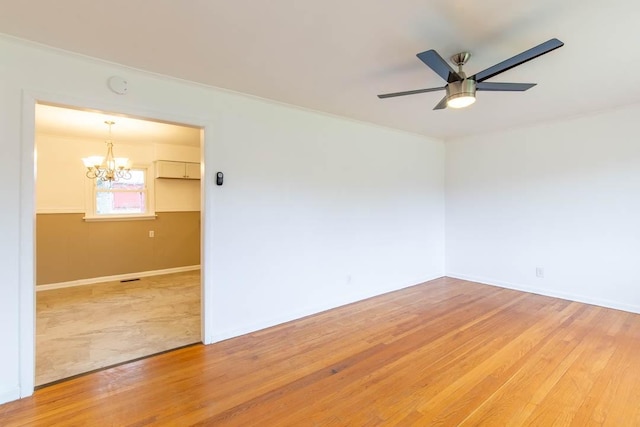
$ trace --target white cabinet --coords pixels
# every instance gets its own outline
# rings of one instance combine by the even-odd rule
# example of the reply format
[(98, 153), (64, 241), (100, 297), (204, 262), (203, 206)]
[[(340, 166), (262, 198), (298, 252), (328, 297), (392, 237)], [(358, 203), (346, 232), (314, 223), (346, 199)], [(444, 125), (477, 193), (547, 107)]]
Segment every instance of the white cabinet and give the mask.
[(188, 179), (197, 179), (199, 180), (201, 176), (201, 167), (200, 163), (194, 163), (186, 162), (185, 165), (185, 178)]
[(189, 179), (200, 180), (200, 163), (185, 162), (161, 160), (155, 161), (155, 172), (156, 178), (185, 179)]

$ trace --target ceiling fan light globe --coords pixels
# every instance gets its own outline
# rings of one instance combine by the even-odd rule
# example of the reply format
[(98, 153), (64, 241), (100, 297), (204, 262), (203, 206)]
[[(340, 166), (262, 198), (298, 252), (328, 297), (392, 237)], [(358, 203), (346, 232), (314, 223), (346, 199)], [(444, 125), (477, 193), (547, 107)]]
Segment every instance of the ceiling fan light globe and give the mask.
[(475, 96), (463, 94), (455, 95), (447, 99), (447, 107), (456, 109), (463, 108), (467, 107), (473, 104), (476, 100)]

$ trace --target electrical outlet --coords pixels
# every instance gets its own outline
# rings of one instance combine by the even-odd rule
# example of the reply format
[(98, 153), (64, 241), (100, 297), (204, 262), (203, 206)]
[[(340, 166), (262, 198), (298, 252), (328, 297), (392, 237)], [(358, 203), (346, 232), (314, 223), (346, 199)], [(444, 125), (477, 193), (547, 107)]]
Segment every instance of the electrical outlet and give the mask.
[(149, 230), (149, 237), (151, 238), (155, 237), (155, 233), (152, 229), (150, 232)]
[(536, 267), (536, 277), (540, 278), (544, 278), (544, 269), (541, 267)]

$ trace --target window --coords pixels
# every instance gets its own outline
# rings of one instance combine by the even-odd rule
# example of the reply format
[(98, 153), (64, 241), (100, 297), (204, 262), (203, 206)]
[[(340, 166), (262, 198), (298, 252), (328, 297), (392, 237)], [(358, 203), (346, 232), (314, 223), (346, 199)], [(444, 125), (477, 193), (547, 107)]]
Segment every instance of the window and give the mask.
[(106, 181), (94, 180), (90, 181), (91, 189), (89, 198), (91, 206), (87, 206), (85, 220), (113, 220), (136, 219), (150, 219), (155, 218), (152, 196), (153, 192), (151, 187), (153, 182), (148, 180), (148, 170), (144, 168), (132, 168), (130, 179), (120, 179), (116, 181)]

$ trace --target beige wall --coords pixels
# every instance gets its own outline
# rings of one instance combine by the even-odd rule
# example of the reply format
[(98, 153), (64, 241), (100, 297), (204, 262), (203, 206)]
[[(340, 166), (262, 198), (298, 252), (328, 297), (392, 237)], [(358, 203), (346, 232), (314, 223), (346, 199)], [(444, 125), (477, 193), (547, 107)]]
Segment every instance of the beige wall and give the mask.
[[(200, 264), (200, 211), (190, 212), (158, 212), (156, 220), (88, 222), (83, 220), (83, 214), (38, 214), (36, 222), (36, 285), (64, 282), (83, 279), (163, 269)], [(149, 231), (154, 231), (155, 237), (149, 238)]]

